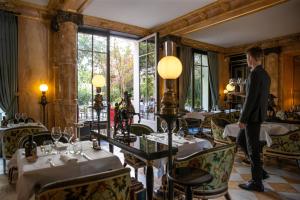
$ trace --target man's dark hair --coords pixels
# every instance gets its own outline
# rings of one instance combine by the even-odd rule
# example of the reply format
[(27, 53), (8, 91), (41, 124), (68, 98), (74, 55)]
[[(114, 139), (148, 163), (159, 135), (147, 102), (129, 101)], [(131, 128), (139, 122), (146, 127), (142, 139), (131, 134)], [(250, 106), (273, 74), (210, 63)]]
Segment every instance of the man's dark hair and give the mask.
[(248, 49), (247, 49), (246, 53), (250, 55), (252, 57), (257, 61), (261, 60), (263, 56), (263, 50), (259, 47), (252, 47)]

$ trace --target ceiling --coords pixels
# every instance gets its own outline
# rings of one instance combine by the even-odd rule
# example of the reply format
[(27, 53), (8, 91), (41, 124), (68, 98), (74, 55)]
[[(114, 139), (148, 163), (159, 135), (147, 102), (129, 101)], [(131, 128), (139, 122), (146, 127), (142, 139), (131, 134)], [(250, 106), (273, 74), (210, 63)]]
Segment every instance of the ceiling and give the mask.
[(287, 2), (264, 10), (256, 13), (245, 16), (229, 21), (212, 26), (203, 30), (201, 30), (185, 35), (186, 37), (203, 42), (220, 46), (225, 47), (229, 47), (247, 44), (268, 39), (287, 35), (300, 32), (300, 0), (292, 0)]
[[(247, 44), (268, 39), (287, 35), (300, 32), (300, 0), (291, 0), (286, 2), (261, 11), (225, 22), (185, 35), (184, 37), (211, 44), (224, 47), (229, 47)], [(183, 15), (214, 2), (218, 0), (91, 0), (89, 4), (84, 8), (83, 14), (98, 17), (128, 24), (134, 25), (148, 29), (158, 26)], [(22, 0), (43, 6), (47, 6), (49, 0)]]
[(214, 2), (217, 0), (94, 0), (84, 9), (83, 14), (93, 16), (99, 17), (128, 24), (135, 25), (141, 27), (150, 29), (154, 27), (165, 23), (173, 19), (188, 13), (194, 10)]

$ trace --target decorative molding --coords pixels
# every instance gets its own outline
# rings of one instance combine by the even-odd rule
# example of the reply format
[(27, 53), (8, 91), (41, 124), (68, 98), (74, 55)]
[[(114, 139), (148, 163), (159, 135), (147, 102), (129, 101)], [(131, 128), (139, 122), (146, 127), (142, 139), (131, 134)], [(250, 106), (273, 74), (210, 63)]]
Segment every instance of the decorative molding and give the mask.
[(181, 44), (184, 45), (189, 46), (193, 48), (209, 51), (214, 51), (220, 53), (225, 53), (226, 51), (226, 49), (222, 47), (206, 43), (194, 40), (188, 38), (182, 37), (181, 40)]
[(50, 10), (62, 10), (70, 12), (76, 12), (81, 13), (86, 6), (92, 1), (90, 0), (55, 0), (49, 0), (47, 8)]
[(102, 28), (110, 30), (118, 31), (119, 32), (123, 32), (139, 36), (143, 37), (148, 35), (151, 34), (149, 30), (147, 29), (132, 25), (122, 23), (109, 20), (101, 18), (89, 16), (83, 16), (84, 25), (94, 27)]
[(263, 49), (264, 55), (267, 55), (272, 53), (279, 54), (281, 51), (281, 47), (271, 47), (273, 48), (269, 48)]
[(198, 9), (164, 24), (151, 29), (152, 32), (159, 32), (161, 36), (169, 34), (184, 35), (193, 32), (224, 22), (265, 9), (278, 4), (286, 2), (288, 0), (220, 0), (208, 5), (204, 7)]
[(58, 12), (57, 10), (57, 15), (54, 16), (51, 21), (51, 27), (52, 31), (56, 32), (59, 31), (59, 27), (61, 23), (68, 22), (73, 22), (75, 24), (79, 25), (83, 25), (83, 15), (70, 12), (63, 11), (59, 10)]

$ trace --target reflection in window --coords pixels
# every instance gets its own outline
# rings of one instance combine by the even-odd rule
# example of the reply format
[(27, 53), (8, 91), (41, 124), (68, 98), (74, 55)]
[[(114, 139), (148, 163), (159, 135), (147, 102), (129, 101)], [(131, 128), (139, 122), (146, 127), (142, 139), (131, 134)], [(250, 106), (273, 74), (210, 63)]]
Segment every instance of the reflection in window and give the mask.
[(194, 61), (193, 68), (191, 73), (190, 86), (188, 90), (187, 100), (186, 101), (185, 105), (185, 109), (190, 111), (195, 110), (208, 110), (209, 106), (209, 89), (208, 72), (209, 74), (208, 67), (208, 59), (206, 54), (202, 53), (195, 52), (194, 55)]
[(152, 37), (139, 43), (139, 59), (140, 73), (139, 77), (140, 81), (140, 109), (139, 111), (142, 119), (155, 120), (155, 114), (154, 116), (155, 111), (156, 99), (155, 89), (156, 73), (156, 60), (155, 41), (155, 37)]
[[(106, 77), (107, 56), (106, 49), (107, 44), (106, 41), (106, 37), (90, 34), (78, 33), (78, 95), (79, 117), (79, 121), (93, 120), (97, 116), (96, 113), (92, 107), (94, 95), (97, 89), (92, 86), (91, 82), (93, 75), (97, 74), (101, 74)], [(106, 120), (106, 109), (103, 109), (101, 113), (101, 121)], [(106, 106), (106, 96), (103, 92), (104, 105)], [(106, 87), (102, 87), (102, 91), (106, 91)]]

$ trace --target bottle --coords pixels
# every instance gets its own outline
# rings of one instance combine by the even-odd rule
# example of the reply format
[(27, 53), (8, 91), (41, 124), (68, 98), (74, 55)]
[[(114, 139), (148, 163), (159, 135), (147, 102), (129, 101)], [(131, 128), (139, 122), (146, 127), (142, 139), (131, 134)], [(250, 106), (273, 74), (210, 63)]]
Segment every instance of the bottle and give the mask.
[(3, 116), (3, 120), (1, 122), (1, 127), (7, 127), (8, 123), (8, 121), (7, 121), (5, 116)]
[(25, 156), (27, 160), (27, 161), (32, 162), (36, 161), (37, 157), (37, 145), (33, 140), (33, 136), (31, 135), (29, 135), (29, 139), (25, 144)]

